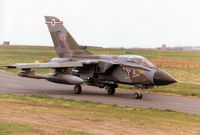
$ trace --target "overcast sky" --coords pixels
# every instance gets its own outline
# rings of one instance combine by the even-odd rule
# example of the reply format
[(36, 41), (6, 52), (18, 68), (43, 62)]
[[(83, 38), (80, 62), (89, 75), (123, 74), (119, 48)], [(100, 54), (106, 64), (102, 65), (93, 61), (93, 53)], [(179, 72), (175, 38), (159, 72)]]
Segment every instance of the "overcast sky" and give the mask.
[(11, 44), (34, 45), (53, 45), (47, 27), (44, 22), (44, 15), (56, 16), (63, 21), (65, 26), (79, 44), (92, 46), (115, 47), (160, 47), (162, 43), (166, 43), (169, 46), (200, 46), (200, 0), (45, 0), (0, 0), (0, 17), (2, 18), (0, 22), (0, 43), (6, 40), (10, 41)]

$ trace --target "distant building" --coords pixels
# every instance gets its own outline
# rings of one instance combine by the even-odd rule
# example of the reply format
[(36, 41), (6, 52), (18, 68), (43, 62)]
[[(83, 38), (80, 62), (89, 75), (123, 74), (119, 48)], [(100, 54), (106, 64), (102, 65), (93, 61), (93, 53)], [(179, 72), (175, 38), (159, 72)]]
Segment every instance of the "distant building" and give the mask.
[(3, 45), (10, 45), (10, 42), (9, 41), (5, 41), (4, 40)]
[(161, 50), (166, 50), (167, 48), (166, 44), (162, 44), (162, 46)]

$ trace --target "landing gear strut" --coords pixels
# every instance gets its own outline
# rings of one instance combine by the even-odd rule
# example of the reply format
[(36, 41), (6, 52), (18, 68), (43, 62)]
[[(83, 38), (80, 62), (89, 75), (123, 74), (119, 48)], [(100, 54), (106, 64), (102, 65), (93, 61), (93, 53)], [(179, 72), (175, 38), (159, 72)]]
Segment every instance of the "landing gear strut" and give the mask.
[(115, 91), (115, 86), (111, 85), (110, 86), (106, 86), (108, 87), (106, 88), (108, 93), (108, 95), (114, 95)]
[(74, 94), (81, 94), (82, 90), (82, 89), (81, 85), (75, 85), (74, 90)]

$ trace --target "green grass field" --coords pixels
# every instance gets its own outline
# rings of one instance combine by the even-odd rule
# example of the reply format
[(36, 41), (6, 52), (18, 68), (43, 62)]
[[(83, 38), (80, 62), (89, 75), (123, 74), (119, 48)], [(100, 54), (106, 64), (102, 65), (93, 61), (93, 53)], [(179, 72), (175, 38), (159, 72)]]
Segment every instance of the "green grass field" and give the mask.
[[(167, 131), (168, 134), (193, 134), (197, 135), (200, 134), (200, 115), (192, 115), (184, 113), (167, 110), (161, 110), (149, 108), (150, 109), (141, 109), (126, 107), (120, 107), (116, 105), (107, 105), (95, 102), (83, 101), (76, 101), (67, 99), (50, 97), (37, 95), (27, 96), (14, 95), (6, 94), (0, 94), (0, 98), (1, 106), (0, 105), (1, 112), (0, 119), (1, 121), (6, 119), (11, 122), (13, 121), (24, 123), (22, 124), (14, 124), (4, 123), (0, 122), (0, 134), (22, 132), (26, 132), (29, 134), (49, 134), (47, 133), (61, 134), (88, 135), (95, 134), (96, 130), (98, 134), (106, 134), (105, 130), (106, 131), (116, 127), (112, 132), (121, 134), (121, 132), (125, 134), (130, 133), (128, 132), (139, 134), (163, 134)], [(23, 113), (23, 117), (19, 117), (17, 116)], [(7, 130), (9, 126), (13, 130)], [(95, 125), (102, 126), (97, 128)], [(99, 133), (102, 131), (104, 133)], [(119, 123), (119, 127), (117, 126)]]
[(0, 125), (0, 135), (5, 135), (17, 133), (32, 132), (34, 129), (32, 127), (25, 124), (14, 123), (6, 122), (2, 122), (1, 120)]
[[(173, 51), (151, 50), (126, 49), (112, 48), (88, 48), (88, 50), (95, 54), (99, 54), (122, 55), (140, 55), (145, 57), (149, 59), (150, 60), (167, 60), (168, 62), (181, 61), (183, 65), (172, 65), (174, 64), (168, 65), (159, 65), (160, 68), (165, 70), (174, 76), (179, 82), (179, 83), (163, 87), (160, 87), (148, 90), (149, 91), (153, 92), (166, 93), (170, 93), (187, 96), (195, 96), (200, 97), (200, 68), (198, 67), (194, 67), (190, 66), (190, 63), (186, 66), (185, 67), (183, 62), (189, 63), (187, 62), (199, 63), (200, 63), (200, 52), (193, 52)], [(54, 57), (57, 57), (54, 47), (34, 46), (0, 46), (0, 65), (12, 64), (19, 63), (27, 62), (44, 61), (48, 60)], [(36, 71), (43, 74), (53, 72), (53, 70), (51, 69), (37, 69)], [(7, 72), (11, 72), (17, 74), (19, 71), (19, 69), (12, 69), (0, 68), (0, 69), (5, 71)], [(120, 85), (121, 88), (130, 89), (134, 88), (133, 87), (133, 86), (124, 85)]]
[(151, 60), (158, 60), (156, 59), (166, 60), (170, 59), (175, 60), (192, 61), (200, 61), (200, 52), (192, 52), (176, 51), (172, 51), (156, 50), (134, 49), (129, 49), (111, 48), (89, 48), (87, 49), (95, 54), (102, 54), (119, 55), (140, 55), (145, 57)]

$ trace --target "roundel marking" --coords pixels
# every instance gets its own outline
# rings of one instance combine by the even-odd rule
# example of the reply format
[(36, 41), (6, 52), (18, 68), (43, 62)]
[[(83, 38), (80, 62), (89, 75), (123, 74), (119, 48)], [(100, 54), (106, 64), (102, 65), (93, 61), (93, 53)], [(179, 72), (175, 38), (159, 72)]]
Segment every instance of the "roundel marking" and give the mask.
[(129, 73), (129, 77), (132, 78), (133, 76), (133, 71), (130, 71)]
[(55, 19), (52, 19), (51, 22), (51, 24), (54, 28), (55, 24)]

